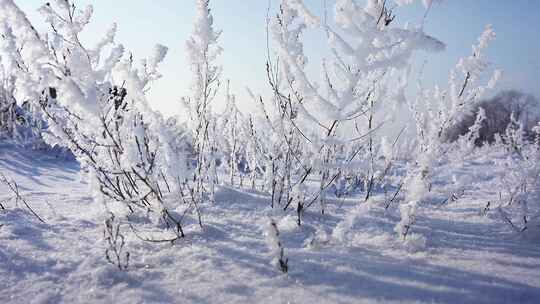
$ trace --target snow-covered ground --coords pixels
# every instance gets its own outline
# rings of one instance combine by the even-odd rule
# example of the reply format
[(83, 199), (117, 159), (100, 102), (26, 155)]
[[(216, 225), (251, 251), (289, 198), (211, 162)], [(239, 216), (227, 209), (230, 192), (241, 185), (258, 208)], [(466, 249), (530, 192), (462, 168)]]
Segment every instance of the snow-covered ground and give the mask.
[[(426, 208), (419, 217), (414, 231), (427, 237), (426, 248), (420, 251), (409, 250), (397, 239), (393, 228), (398, 219), (395, 210), (388, 212), (378, 206), (356, 208), (353, 200), (331, 205), (324, 216), (314, 210), (306, 215), (305, 224), (299, 229), (294, 222), (295, 218), (273, 213), (268, 207), (268, 198), (261, 194), (224, 187), (219, 190), (216, 204), (202, 208), (204, 229), (190, 228), (185, 239), (173, 244), (157, 244), (144, 242), (136, 238), (124, 227), (131, 259), (128, 271), (120, 271), (105, 260), (102, 224), (107, 214), (101, 204), (93, 202), (87, 193), (88, 186), (79, 173), (79, 165), (75, 162), (5, 144), (0, 144), (0, 170), (18, 183), (26, 200), (47, 223), (41, 223), (22, 206), (8, 202), (0, 214), (0, 303), (313, 303), (392, 303), (540, 303), (540, 246), (535, 242), (521, 239), (493, 216), (480, 214), (487, 201), (475, 200), (468, 196), (439, 208)], [(268, 216), (276, 217), (286, 255), (289, 259), (289, 274), (283, 275), (273, 264), (263, 231)], [(353, 227), (337, 238), (330, 237), (334, 228), (343, 218), (348, 218)], [(489, 197), (496, 189), (489, 189), (487, 182), (477, 186), (481, 196)], [(5, 185), (0, 185), (0, 201), (11, 195)], [(477, 164), (483, 171), (488, 167)]]

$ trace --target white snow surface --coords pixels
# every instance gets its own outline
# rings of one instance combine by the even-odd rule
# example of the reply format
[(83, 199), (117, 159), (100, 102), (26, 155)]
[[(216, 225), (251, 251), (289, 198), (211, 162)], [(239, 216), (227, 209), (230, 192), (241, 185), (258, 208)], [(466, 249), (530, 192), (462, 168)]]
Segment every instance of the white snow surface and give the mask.
[[(123, 226), (131, 259), (128, 271), (120, 271), (105, 260), (106, 245), (103, 238), (103, 222), (107, 215), (103, 205), (95, 202), (88, 196), (88, 184), (80, 178), (78, 162), (61, 159), (43, 152), (26, 150), (0, 142), (0, 170), (18, 183), (25, 198), (46, 223), (39, 222), (22, 205), (6, 204), (6, 210), (0, 210), (0, 303), (312, 303), (540, 303), (540, 245), (518, 237), (492, 215), (480, 215), (487, 200), (472, 199), (472, 195), (439, 208), (426, 209), (418, 217), (414, 232), (427, 237), (426, 246), (421, 250), (410, 250), (398, 240), (393, 228), (400, 218), (396, 211), (388, 212), (376, 204), (366, 210), (358, 211), (354, 200), (329, 205), (323, 216), (314, 209), (307, 213), (302, 227), (295, 227), (293, 218), (269, 210), (269, 199), (264, 194), (222, 187), (217, 194), (215, 205), (206, 205), (203, 209), (203, 231), (194, 225), (187, 230), (187, 237), (173, 245), (147, 243), (136, 238)], [(266, 244), (263, 225), (269, 216), (275, 217), (289, 262), (289, 274), (282, 274), (271, 262), (273, 257)], [(489, 188), (487, 180), (478, 184), (475, 197), (489, 197), (496, 190)], [(332, 231), (344, 217), (349, 220), (339, 239), (331, 237)], [(9, 196), (6, 186), (0, 184), (0, 202)], [(480, 177), (490, 165), (475, 163)]]

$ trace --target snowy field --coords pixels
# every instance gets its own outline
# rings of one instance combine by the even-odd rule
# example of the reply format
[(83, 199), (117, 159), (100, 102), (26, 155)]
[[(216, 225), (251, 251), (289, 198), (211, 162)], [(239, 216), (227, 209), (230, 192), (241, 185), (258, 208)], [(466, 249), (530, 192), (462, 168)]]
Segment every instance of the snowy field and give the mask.
[[(368, 211), (352, 212), (354, 201), (330, 205), (326, 214), (307, 213), (304, 226), (298, 229), (293, 218), (282, 217), (278, 224), (289, 261), (289, 272), (285, 276), (271, 264), (271, 258), (265, 242), (261, 220), (271, 213), (268, 207), (269, 198), (257, 193), (219, 188), (216, 205), (204, 207), (204, 230), (193, 228), (184, 239), (169, 245), (147, 243), (128, 235), (127, 246), (132, 256), (129, 271), (120, 271), (105, 260), (102, 222), (107, 214), (104, 208), (87, 196), (87, 183), (80, 180), (79, 165), (44, 153), (28, 151), (4, 143), (0, 147), (0, 170), (18, 182), (25, 199), (47, 223), (41, 223), (22, 206), (7, 205), (0, 213), (0, 303), (309, 303), (532, 303), (538, 303), (540, 296), (540, 249), (537, 243), (523, 240), (496, 219), (480, 214), (486, 202), (466, 198), (425, 212), (420, 216), (416, 229), (427, 237), (426, 249), (412, 253), (396, 239), (392, 230), (399, 217), (374, 204)], [(347, 212), (357, 214), (352, 227), (340, 244), (320, 231), (331, 234), (339, 219)], [(7, 198), (7, 190), (3, 184), (0, 188), (0, 200)], [(477, 187), (492, 190), (480, 183)]]

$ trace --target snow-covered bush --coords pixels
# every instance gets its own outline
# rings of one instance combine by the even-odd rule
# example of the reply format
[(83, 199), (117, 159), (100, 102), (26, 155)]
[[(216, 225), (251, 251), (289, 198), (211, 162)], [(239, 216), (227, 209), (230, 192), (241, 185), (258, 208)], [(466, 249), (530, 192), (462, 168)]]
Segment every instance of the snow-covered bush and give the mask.
[[(486, 91), (493, 88), (502, 74), (497, 69), (487, 84), (478, 84), (489, 65), (483, 51), (495, 37), (495, 32), (489, 24), (478, 40), (478, 44), (473, 46), (473, 52), (470, 56), (460, 59), (457, 65), (451, 72), (447, 89), (442, 89), (437, 86), (432, 89), (421, 89), (414, 102), (409, 103), (416, 127), (416, 140), (417, 148), (414, 152), (413, 158), (408, 165), (408, 171), (404, 180), (405, 197), (403, 202), (404, 206), (417, 205), (424, 205), (432, 186), (432, 180), (437, 174), (437, 165), (448, 156), (448, 152), (455, 148), (467, 150), (478, 138), (480, 125), (484, 119), (481, 115), (464, 139), (472, 141), (471, 145), (464, 145), (462, 140), (457, 145), (446, 144), (446, 136), (455, 124), (472, 111), (473, 107), (477, 105)], [(400, 208), (402, 219), (395, 228), (402, 236), (404, 231), (409, 231), (411, 224), (410, 218), (414, 216), (415, 208)]]
[[(272, 113), (265, 115), (272, 134), (267, 152), (268, 164), (265, 169), (273, 194), (278, 193), (278, 198), (285, 192), (284, 201), (288, 207), (292, 201), (291, 192), (312, 177), (318, 179), (318, 189), (301, 195), (305, 201), (296, 203), (297, 209), (305, 210), (317, 202), (324, 214), (327, 193), (331, 187), (342, 189), (344, 184), (361, 180), (365, 190), (365, 200), (369, 199), (377, 183), (382, 183), (392, 164), (387, 142), (378, 132), (391, 117), (387, 110), (404, 98), (404, 81), (412, 54), (417, 51), (441, 51), (445, 45), (424, 33), (421, 28), (401, 28), (393, 26), (394, 14), (384, 1), (366, 1), (365, 7), (352, 0), (337, 1), (334, 10), (335, 29), (312, 14), (302, 1), (283, 0), (276, 18), (268, 25), (275, 44), (277, 60), (272, 60), (270, 53), (267, 68), (268, 83), (274, 92), (273, 103), (266, 103), (266, 109), (273, 109)], [(308, 60), (303, 48), (302, 35), (307, 29), (322, 28), (326, 35), (331, 57), (321, 61), (321, 78), (319, 83), (312, 79), (312, 75), (306, 72)], [(310, 187), (300, 187), (306, 191)]]
[[(26, 101), (22, 103), (17, 101), (15, 97), (15, 78), (10, 72), (14, 63), (8, 60), (9, 56), (5, 56), (5, 59), (1, 58), (4, 51), (10, 52), (9, 45), (6, 43), (10, 40), (5, 38), (0, 40), (0, 139), (7, 139), (12, 140), (20, 144), (36, 148), (43, 146), (43, 141), (41, 137), (44, 127), (44, 122), (34, 106), (30, 103)], [(3, 38), (10, 34), (9, 28), (2, 27), (0, 34)]]
[(12, 137), (17, 124), (16, 109), (16, 103), (13, 96), (13, 78), (7, 76), (5, 72), (5, 68), (0, 64), (0, 130), (0, 137)]
[(348, 234), (353, 230), (353, 227), (358, 218), (368, 213), (372, 207), (373, 203), (372, 198), (363, 204), (357, 206), (350, 212), (349, 212), (341, 222), (339, 222), (333, 230), (331, 235), (333, 240), (340, 243), (346, 243)]
[(540, 224), (540, 207), (538, 204), (540, 184), (540, 123), (531, 131), (535, 133), (535, 139), (533, 143), (527, 139), (524, 124), (512, 116), (509, 124), (505, 133), (497, 137), (498, 139), (493, 148), (503, 150), (504, 158), (498, 158), (494, 160), (497, 167), (501, 168), (501, 174), (496, 178), (497, 183), (496, 186), (499, 190), (497, 204), (495, 207), (501, 220), (516, 232), (523, 232), (527, 235), (537, 239), (540, 237), (540, 232), (538, 228)]
[[(115, 24), (94, 47), (84, 46), (78, 37), (91, 19), (93, 11), (91, 5), (80, 11), (71, 1), (61, 0), (43, 5), (40, 9), (52, 31), (44, 36), (38, 33), (20, 9), (10, 0), (1, 0), (0, 21), (8, 29), (4, 38), (12, 50), (5, 53), (16, 68), (14, 74), (17, 97), (31, 101), (33, 106), (39, 108), (48, 125), (47, 131), (43, 136), (48, 143), (67, 146), (90, 173), (93, 194), (98, 200), (106, 199), (122, 203), (130, 212), (152, 213), (168, 228), (172, 228), (175, 234), (158, 240), (173, 240), (184, 236), (180, 220), (169, 211), (175, 201), (173, 197), (183, 176), (186, 163), (179, 146), (174, 145), (178, 131), (174, 126), (168, 125), (162, 116), (148, 107), (145, 95), (147, 85), (160, 77), (157, 67), (167, 52), (167, 47), (157, 45), (153, 57), (144, 60), (140, 69), (134, 65), (132, 56), (125, 58), (123, 46), (114, 42), (116, 27)], [(142, 238), (156, 240), (137, 233)]]

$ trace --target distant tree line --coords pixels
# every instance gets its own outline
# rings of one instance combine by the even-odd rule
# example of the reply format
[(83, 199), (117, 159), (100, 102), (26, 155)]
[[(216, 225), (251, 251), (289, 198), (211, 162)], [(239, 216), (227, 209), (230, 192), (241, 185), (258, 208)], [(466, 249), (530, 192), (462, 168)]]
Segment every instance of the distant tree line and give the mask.
[(523, 125), (526, 138), (530, 139), (534, 139), (534, 133), (532, 129), (540, 122), (540, 101), (535, 96), (515, 90), (507, 90), (499, 93), (491, 98), (485, 99), (476, 104), (470, 114), (466, 115), (451, 128), (446, 132), (446, 139), (451, 142), (468, 133), (470, 128), (474, 123), (481, 108), (485, 111), (486, 118), (482, 123), (479, 136), (475, 143), (480, 146), (487, 142), (488, 143), (494, 142), (496, 134), (503, 134), (506, 130), (509, 124), (512, 123), (512, 117)]

